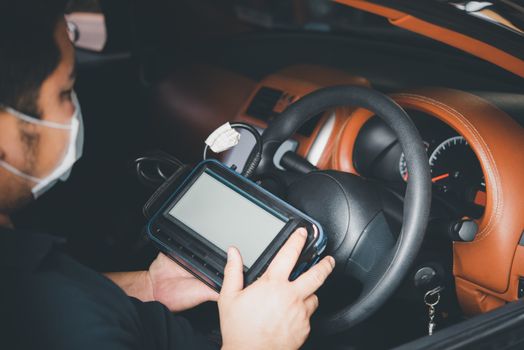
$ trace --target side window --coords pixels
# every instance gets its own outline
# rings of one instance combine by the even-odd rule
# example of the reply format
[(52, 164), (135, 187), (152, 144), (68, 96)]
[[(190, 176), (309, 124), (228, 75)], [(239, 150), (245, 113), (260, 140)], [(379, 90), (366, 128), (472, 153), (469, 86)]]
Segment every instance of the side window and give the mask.
[(91, 51), (100, 52), (104, 49), (107, 39), (107, 33), (104, 15), (100, 7), (99, 0), (71, 0), (69, 4), (66, 16), (67, 23), (71, 39), (76, 47)]

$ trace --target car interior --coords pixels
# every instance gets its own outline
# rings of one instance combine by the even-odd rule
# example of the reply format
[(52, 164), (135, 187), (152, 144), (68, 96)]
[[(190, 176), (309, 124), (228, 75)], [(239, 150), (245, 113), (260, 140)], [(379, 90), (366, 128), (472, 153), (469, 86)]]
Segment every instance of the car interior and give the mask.
[[(393, 25), (391, 19), (364, 9), (349, 6), (342, 1), (213, 0), (72, 1), (70, 13), (96, 13), (106, 35), (103, 49), (77, 48), (77, 82), (75, 88), (82, 107), (86, 133), (83, 158), (76, 164), (70, 179), (14, 217), (16, 227), (38, 229), (67, 238), (69, 254), (98, 272), (146, 269), (158, 252), (142, 230), (147, 222), (141, 210), (156, 188), (137, 178), (135, 159), (160, 150), (191, 166), (201, 162), (205, 138), (225, 122), (245, 122), (280, 139), (295, 154), (292, 161), (275, 165), (293, 174), (284, 186), (278, 181), (266, 182), (267, 189), (313, 216), (322, 216), (330, 230), (338, 231), (349, 215), (344, 199), (328, 184), (305, 174), (319, 170), (335, 178), (344, 173), (357, 175), (378, 194), (375, 200), (383, 209), (385, 230), (392, 235), (389, 248), (400, 246), (412, 260), (394, 280), (379, 279), (382, 295), (364, 310), (353, 312), (347, 305), (357, 305), (376, 288), (368, 284), (364, 258), (347, 267), (361, 272), (333, 274), (319, 292), (320, 305), (306, 348), (384, 349), (398, 346), (428, 335), (428, 299), (439, 293), (435, 310), (436, 333), (512, 302), (524, 295), (524, 181), (524, 85), (523, 76), (442, 42)], [(202, 332), (218, 332), (217, 305), (208, 303), (184, 313)], [(238, 146), (216, 157), (228, 165), (241, 165), (248, 156), (255, 141), (244, 133)], [(300, 106), (307, 116), (290, 126), (279, 123), (288, 108), (305, 96), (332, 87)], [(420, 242), (404, 246), (424, 205), (428, 207), (426, 231), (418, 236)], [(356, 91), (354, 100), (331, 102), (328, 92), (349, 86)], [(430, 167), (430, 192), (414, 193), (424, 167)], [(387, 255), (379, 242), (366, 252)], [(364, 95), (370, 90), (389, 97), (390, 105), (378, 96)], [(420, 139), (407, 135), (408, 125), (414, 125)], [(74, 25), (79, 39), (85, 34), (79, 20)], [(328, 249), (334, 250), (339, 238), (328, 238)], [(367, 193), (351, 200), (367, 203)], [(416, 164), (412, 162), (422, 153), (427, 158)], [(402, 124), (401, 108), (410, 116)], [(359, 316), (341, 321), (348, 313)], [(355, 193), (365, 185), (353, 184)], [(392, 265), (384, 266), (384, 277)]]

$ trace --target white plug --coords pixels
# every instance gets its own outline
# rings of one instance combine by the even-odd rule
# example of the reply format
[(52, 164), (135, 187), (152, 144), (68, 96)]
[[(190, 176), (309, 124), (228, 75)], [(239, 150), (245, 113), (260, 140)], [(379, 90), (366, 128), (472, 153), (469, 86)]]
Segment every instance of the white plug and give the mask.
[(231, 148), (235, 146), (239, 143), (240, 137), (240, 133), (231, 127), (230, 123), (226, 122), (211, 133), (205, 141), (206, 144), (210, 147), (212, 151), (216, 153), (220, 153)]

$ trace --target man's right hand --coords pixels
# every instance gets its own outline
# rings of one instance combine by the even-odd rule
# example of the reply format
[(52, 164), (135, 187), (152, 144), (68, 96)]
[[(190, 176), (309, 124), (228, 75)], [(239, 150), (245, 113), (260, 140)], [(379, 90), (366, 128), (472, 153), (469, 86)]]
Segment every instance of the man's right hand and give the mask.
[(225, 269), (224, 280), (218, 302), (223, 343), (223, 349), (241, 350), (246, 349), (297, 349), (305, 342), (310, 331), (310, 318), (318, 306), (318, 298), (314, 293), (324, 282), (333, 270), (336, 261), (330, 256), (326, 257), (294, 281), (290, 282), (289, 277), (300, 255), (306, 241), (307, 233), (305, 229), (301, 228), (294, 232), (275, 257), (266, 272), (255, 282), (243, 290), (243, 264), (239, 251), (233, 247), (228, 250), (228, 261)]

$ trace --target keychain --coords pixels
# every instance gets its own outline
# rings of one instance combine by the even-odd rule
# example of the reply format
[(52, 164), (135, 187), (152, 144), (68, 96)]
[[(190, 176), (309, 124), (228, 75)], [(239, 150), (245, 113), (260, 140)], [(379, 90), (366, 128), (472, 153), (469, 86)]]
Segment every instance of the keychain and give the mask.
[(428, 291), (424, 296), (424, 301), (428, 308), (429, 323), (428, 326), (428, 334), (429, 336), (433, 335), (436, 325), (435, 320), (436, 308), (435, 308), (440, 301), (440, 293), (445, 287), (440, 286)]

